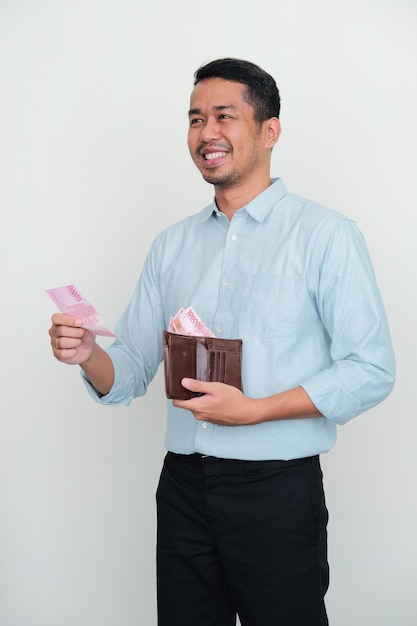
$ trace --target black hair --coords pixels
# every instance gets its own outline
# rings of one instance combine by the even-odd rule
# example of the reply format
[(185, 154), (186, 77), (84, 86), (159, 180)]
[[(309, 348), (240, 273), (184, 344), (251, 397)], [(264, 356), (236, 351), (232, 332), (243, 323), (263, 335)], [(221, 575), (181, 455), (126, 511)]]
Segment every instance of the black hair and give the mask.
[(251, 62), (239, 59), (231, 58), (223, 58), (212, 61), (201, 67), (194, 74), (194, 85), (205, 79), (214, 78), (220, 78), (234, 82), (238, 82), (243, 84), (247, 87), (244, 93), (244, 98), (247, 103), (253, 107), (255, 120), (259, 124), (272, 117), (279, 117), (280, 111), (280, 97), (278, 88), (273, 77), (257, 65)]

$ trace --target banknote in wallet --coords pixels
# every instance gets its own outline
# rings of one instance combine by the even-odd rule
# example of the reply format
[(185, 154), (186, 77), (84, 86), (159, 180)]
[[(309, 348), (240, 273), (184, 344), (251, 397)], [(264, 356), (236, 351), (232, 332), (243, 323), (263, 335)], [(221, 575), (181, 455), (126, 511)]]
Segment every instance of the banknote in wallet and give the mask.
[(212, 332), (200, 318), (192, 306), (188, 306), (187, 308), (180, 308), (174, 316), (170, 318), (169, 331), (175, 333), (185, 335), (203, 336), (214, 337)]

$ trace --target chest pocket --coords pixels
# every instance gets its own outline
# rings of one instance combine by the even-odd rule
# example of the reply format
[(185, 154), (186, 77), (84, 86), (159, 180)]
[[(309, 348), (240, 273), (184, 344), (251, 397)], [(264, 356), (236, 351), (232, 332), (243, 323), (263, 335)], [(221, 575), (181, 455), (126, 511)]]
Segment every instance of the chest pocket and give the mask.
[(299, 277), (286, 275), (269, 273), (260, 275), (253, 275), (249, 277), (243, 294), (239, 327), (244, 332), (261, 337), (270, 337), (287, 336), (299, 330), (299, 326), (304, 316), (306, 304), (306, 292), (304, 284)]

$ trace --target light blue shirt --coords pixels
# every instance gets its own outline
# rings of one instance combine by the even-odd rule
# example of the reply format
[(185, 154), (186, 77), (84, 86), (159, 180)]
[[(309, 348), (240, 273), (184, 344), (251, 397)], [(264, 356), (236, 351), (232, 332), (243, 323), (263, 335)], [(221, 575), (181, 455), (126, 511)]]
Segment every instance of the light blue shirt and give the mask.
[(133, 398), (144, 394), (162, 360), (162, 332), (178, 309), (190, 305), (218, 337), (243, 339), (243, 387), (246, 395), (255, 398), (266, 397), (301, 385), (324, 417), (315, 419), (283, 420), (245, 426), (228, 427), (197, 421), (191, 412), (173, 407), (170, 400), (167, 405), (166, 448), (171, 451), (186, 454), (197, 452), (224, 458), (249, 459), (290, 459), (318, 454), (330, 450), (336, 441), (336, 424), (343, 424), (382, 401), (392, 390), (395, 366), (388, 325), (365, 243), (355, 223), (339, 213), (287, 192), (282, 180), (278, 179), (250, 203), (235, 213), (231, 221), (212, 204), (200, 212), (167, 228), (154, 241), (130, 304), (116, 326), (117, 339), (108, 350), (115, 368), (115, 383), (109, 394), (100, 398), (89, 384), (90, 393), (100, 402), (106, 404), (129, 404)]

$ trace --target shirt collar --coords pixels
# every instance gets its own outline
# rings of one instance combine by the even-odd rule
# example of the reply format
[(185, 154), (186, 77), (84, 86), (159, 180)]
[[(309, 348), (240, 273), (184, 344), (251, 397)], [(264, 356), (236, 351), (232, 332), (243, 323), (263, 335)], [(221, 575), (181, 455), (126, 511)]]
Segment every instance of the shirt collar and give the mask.
[[(257, 221), (262, 222), (271, 210), (282, 198), (286, 193), (286, 188), (281, 178), (273, 178), (271, 181), (271, 185), (240, 210), (246, 210), (251, 217)], [(212, 203), (203, 209), (200, 213), (200, 221), (206, 221), (213, 215), (222, 215), (216, 205), (214, 198)]]

